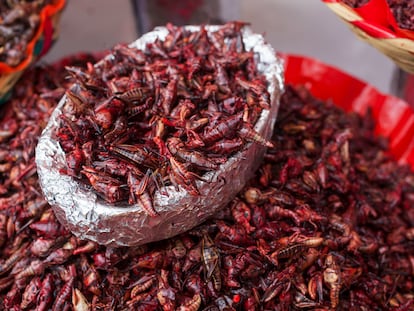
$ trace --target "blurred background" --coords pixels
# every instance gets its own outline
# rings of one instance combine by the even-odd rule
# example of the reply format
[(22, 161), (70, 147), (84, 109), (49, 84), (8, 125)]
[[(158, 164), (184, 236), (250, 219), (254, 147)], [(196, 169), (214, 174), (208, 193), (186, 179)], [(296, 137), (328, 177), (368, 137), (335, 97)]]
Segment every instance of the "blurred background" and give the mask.
[(360, 40), (319, 0), (312, 1), (306, 0), (173, 0), (92, 0), (74, 1), (69, 0), (62, 16), (60, 37), (45, 60), (50, 61), (56, 60), (63, 56), (81, 51), (97, 51), (110, 48), (118, 42), (128, 43), (133, 41), (141, 34), (152, 29), (155, 25), (164, 25), (168, 21), (178, 24), (203, 23), (218, 23), (235, 19), (250, 22), (254, 31), (264, 34), (267, 41), (271, 43), (275, 50), (314, 57), (324, 62), (335, 66), (377, 87), (380, 91), (389, 93), (391, 89), (391, 82), (395, 73), (395, 65), (378, 51)]

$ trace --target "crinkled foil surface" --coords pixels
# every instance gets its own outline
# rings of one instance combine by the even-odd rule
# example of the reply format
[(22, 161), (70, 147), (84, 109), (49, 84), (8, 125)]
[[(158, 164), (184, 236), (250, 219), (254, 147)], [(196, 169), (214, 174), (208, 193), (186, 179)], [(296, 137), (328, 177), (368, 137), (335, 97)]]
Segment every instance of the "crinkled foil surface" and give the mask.
[[(168, 196), (156, 191), (154, 197), (154, 206), (160, 216), (151, 217), (138, 205), (112, 205), (103, 200), (87, 187), (71, 177), (60, 173), (60, 169), (65, 167), (65, 155), (58, 142), (53, 139), (53, 131), (58, 125), (58, 118), (66, 101), (63, 97), (51, 117), (40, 138), (36, 151), (36, 161), (40, 184), (45, 196), (60, 222), (81, 239), (89, 239), (108, 246), (135, 246), (168, 238), (189, 230), (207, 219), (230, 202), (257, 170), (263, 158), (265, 147), (255, 143), (248, 143), (244, 149), (233, 156), (216, 171), (208, 173), (202, 177), (209, 182), (198, 180), (196, 184), (202, 195), (194, 197), (181, 188), (177, 191), (173, 186), (166, 187)], [(284, 86), (282, 62), (275, 56), (273, 48), (265, 42), (261, 35), (253, 33), (249, 27), (245, 27), (242, 32), (246, 50), (253, 50), (257, 57), (259, 71), (264, 74), (269, 83), (268, 90), (271, 95), (271, 109), (263, 111), (254, 129), (269, 140), (272, 134), (279, 106), (279, 99)], [(134, 42), (130, 46), (145, 49), (146, 43), (152, 42), (159, 37), (162, 41), (168, 33), (165, 27), (157, 27)], [(216, 31), (220, 26), (206, 26), (209, 32)], [(200, 26), (185, 26), (192, 31), (198, 31)]]

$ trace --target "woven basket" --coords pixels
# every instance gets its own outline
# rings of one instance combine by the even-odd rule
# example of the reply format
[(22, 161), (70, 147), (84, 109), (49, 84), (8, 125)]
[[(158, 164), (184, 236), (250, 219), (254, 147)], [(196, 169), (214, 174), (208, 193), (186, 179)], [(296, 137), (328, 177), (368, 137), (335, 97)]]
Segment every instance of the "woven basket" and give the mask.
[(339, 16), (360, 39), (368, 43), (390, 58), (402, 69), (410, 73), (414, 73), (414, 41), (410, 39), (401, 37), (389, 28), (367, 19), (365, 19), (353, 9), (341, 2), (329, 0), (323, 0), (327, 6)]
[(45, 55), (48, 51), (53, 43), (58, 38), (59, 32), (59, 24), (61, 13), (65, 5), (65, 0), (56, 0), (44, 7), (40, 13), (40, 21), (39, 26), (35, 34), (27, 46), (26, 53), (26, 57), (19, 65), (12, 67), (4, 63), (0, 62), (0, 104), (7, 100), (9, 98), (12, 88), (26, 69), (32, 64), (39, 60), (41, 56)]

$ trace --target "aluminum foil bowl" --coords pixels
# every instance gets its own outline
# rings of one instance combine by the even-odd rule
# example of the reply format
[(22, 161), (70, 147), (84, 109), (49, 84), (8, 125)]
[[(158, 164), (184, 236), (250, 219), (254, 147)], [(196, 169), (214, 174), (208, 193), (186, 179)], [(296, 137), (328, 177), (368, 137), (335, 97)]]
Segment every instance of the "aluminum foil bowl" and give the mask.
[[(265, 147), (255, 143), (249, 143), (240, 151), (219, 167), (217, 171), (209, 172), (203, 176), (204, 181), (198, 180), (197, 185), (201, 195), (195, 197), (182, 188), (178, 191), (172, 186), (167, 186), (168, 197), (157, 191), (153, 198), (155, 208), (160, 215), (151, 218), (139, 205), (112, 205), (103, 200), (85, 186), (69, 176), (61, 174), (60, 170), (65, 167), (65, 155), (58, 142), (52, 138), (53, 131), (58, 125), (58, 119), (65, 101), (63, 97), (51, 117), (40, 138), (36, 151), (36, 162), (41, 186), (45, 196), (60, 222), (81, 239), (89, 239), (108, 246), (135, 246), (172, 237), (198, 225), (228, 204), (244, 186), (258, 168), (263, 158)], [(283, 87), (283, 66), (270, 45), (266, 43), (261, 35), (253, 33), (249, 27), (245, 27), (242, 32), (246, 50), (254, 50), (258, 60), (258, 70), (264, 74), (268, 82), (268, 90), (271, 95), (271, 110), (264, 110), (254, 127), (265, 139), (270, 139), (278, 112), (279, 100)], [(157, 27), (154, 31), (147, 33), (129, 46), (145, 49), (146, 44), (154, 41), (158, 38), (162, 41), (168, 33), (165, 27)], [(206, 26), (208, 32), (217, 30), (220, 26)], [(191, 31), (198, 31), (200, 26), (185, 26)]]

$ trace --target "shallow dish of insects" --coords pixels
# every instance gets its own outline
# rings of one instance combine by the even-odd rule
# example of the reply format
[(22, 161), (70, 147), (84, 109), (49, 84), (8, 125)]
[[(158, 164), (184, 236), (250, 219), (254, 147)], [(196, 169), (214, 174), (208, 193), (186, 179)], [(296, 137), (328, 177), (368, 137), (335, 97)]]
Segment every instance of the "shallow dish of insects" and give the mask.
[[(234, 22), (223, 25), (190, 26), (178, 27), (170, 25), (158, 27), (126, 47), (116, 46), (110, 54), (86, 71), (80, 71), (76, 68), (67, 68), (77, 81), (61, 100), (43, 133), (36, 149), (36, 161), (43, 193), (61, 222), (78, 237), (92, 240), (104, 245), (119, 246), (133, 246), (168, 238), (193, 228), (224, 207), (243, 187), (259, 166), (267, 146), (272, 146), (270, 139), (277, 115), (280, 95), (283, 89), (283, 65), (261, 35), (253, 33), (246, 23)], [(241, 99), (240, 94), (247, 94), (245, 99)], [(133, 70), (129, 62), (135, 63)]]

